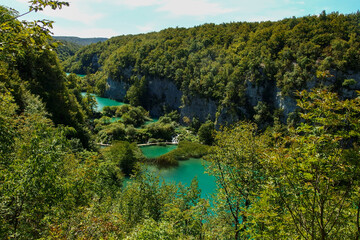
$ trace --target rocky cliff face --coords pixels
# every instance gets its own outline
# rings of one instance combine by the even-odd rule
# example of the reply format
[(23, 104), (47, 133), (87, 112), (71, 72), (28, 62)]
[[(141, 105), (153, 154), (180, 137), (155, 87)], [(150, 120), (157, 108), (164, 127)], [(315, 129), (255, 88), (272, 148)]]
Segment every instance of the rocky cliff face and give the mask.
[(277, 87), (275, 82), (271, 82), (267, 81), (262, 84), (256, 84), (248, 80), (246, 83), (247, 88), (246, 89), (246, 96), (248, 107), (248, 109), (253, 109), (260, 102), (264, 102), (270, 107), (274, 109), (281, 109), (283, 113), (282, 121), (285, 122), (287, 117), (289, 113), (294, 112), (296, 108), (296, 100), (289, 96), (283, 96), (280, 89)]
[(217, 105), (215, 101), (203, 98), (196, 96), (187, 96), (184, 100), (184, 104), (181, 109), (180, 114), (181, 112), (181, 118), (185, 116), (191, 119), (195, 117), (196, 117), (202, 122), (206, 121), (209, 118), (214, 121), (217, 110)]
[[(294, 97), (287, 96), (283, 96), (280, 90), (274, 82), (267, 81), (264, 83), (256, 83), (249, 81), (246, 82), (246, 102), (245, 106), (239, 106), (235, 111), (223, 108), (218, 103), (213, 100), (204, 98), (198, 96), (186, 95), (170, 80), (157, 78), (148, 78), (146, 109), (149, 109), (151, 115), (157, 117), (163, 115), (166, 111), (177, 110), (181, 113), (181, 118), (186, 117), (190, 118), (197, 117), (202, 123), (209, 118), (219, 124), (233, 123), (239, 120), (243, 116), (250, 119), (254, 113), (254, 108), (260, 101), (266, 103), (271, 109), (283, 109), (283, 117), (282, 119), (285, 123), (288, 114), (296, 110), (296, 101)], [(128, 83), (115, 81), (109, 78), (107, 81), (107, 89), (104, 95), (107, 97), (123, 101), (127, 91), (130, 86)], [(356, 83), (338, 90), (342, 96), (346, 98), (357, 96), (355, 90), (360, 90), (360, 73), (352, 74), (334, 76), (334, 78), (328, 80), (333, 84), (340, 79), (354, 79)], [(309, 89), (325, 83), (315, 80), (307, 83)]]
[(344, 79), (351, 79), (355, 80), (354, 84), (351, 84), (342, 88), (341, 89), (340, 94), (341, 94), (343, 98), (353, 98), (357, 96), (356, 91), (359, 91), (360, 89), (360, 73), (348, 73), (350, 74), (345, 74)]
[(275, 101), (274, 102), (274, 106), (276, 109), (280, 109), (283, 110), (283, 116), (282, 120), (284, 123), (286, 119), (289, 114), (289, 113), (294, 112), (297, 107), (296, 103), (297, 104), (295, 99), (288, 96), (282, 96), (280, 89), (277, 88)]
[[(187, 96), (184, 103), (182, 101), (184, 94), (172, 81), (166, 79), (150, 78), (148, 81), (146, 108), (149, 110), (151, 115), (157, 117), (163, 115), (165, 111), (174, 110), (178, 110), (182, 117), (186, 116), (190, 118), (197, 117), (200, 121), (204, 121), (209, 117), (214, 121), (217, 110), (217, 105), (215, 101), (195, 96)], [(115, 81), (109, 78), (106, 83), (107, 87), (104, 96), (110, 98), (123, 101), (127, 91), (131, 85), (121, 81)], [(228, 119), (223, 112), (222, 119)]]
[(146, 105), (145, 107), (150, 111), (150, 114), (157, 117), (163, 115), (165, 110), (178, 110), (181, 105), (181, 99), (183, 94), (172, 81), (156, 78), (152, 78), (148, 80), (148, 93)]
[(112, 80), (111, 78), (108, 78), (106, 84), (106, 89), (104, 93), (104, 97), (115, 99), (121, 101), (123, 101), (127, 91), (129, 89), (130, 85), (126, 83), (125, 82)]

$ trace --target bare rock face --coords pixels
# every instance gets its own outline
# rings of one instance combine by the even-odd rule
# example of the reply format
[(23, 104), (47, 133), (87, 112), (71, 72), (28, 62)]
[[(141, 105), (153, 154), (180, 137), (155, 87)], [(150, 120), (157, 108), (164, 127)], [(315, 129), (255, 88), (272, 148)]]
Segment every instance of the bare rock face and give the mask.
[[(179, 110), (181, 118), (186, 117), (190, 119), (197, 118), (202, 122), (204, 122), (208, 119), (216, 121), (218, 125), (230, 124), (239, 121), (239, 113), (244, 116), (250, 117), (251, 115), (245, 106), (238, 106), (235, 112), (225, 108), (219, 108), (219, 104), (213, 100), (193, 95), (185, 96), (181, 90), (171, 81), (167, 79), (153, 78), (148, 79), (146, 103), (145, 106), (149, 111), (151, 115), (157, 117), (163, 115), (166, 111)], [(107, 97), (118, 100), (123, 101), (127, 91), (131, 85), (122, 81), (116, 81), (109, 78), (107, 80), (107, 87), (104, 95)], [(247, 91), (246, 94), (250, 102), (251, 107), (255, 106), (260, 101), (265, 101), (265, 96), (274, 95), (271, 88), (260, 86), (251, 85)]]
[(196, 117), (202, 122), (204, 122), (209, 118), (214, 121), (217, 110), (217, 106), (215, 102), (216, 101), (205, 99), (206, 98), (201, 98), (197, 96), (190, 96), (185, 98), (187, 99), (185, 101), (184, 99), (184, 104), (180, 112), (182, 117), (186, 116), (187, 117), (191, 119), (195, 117)]
[(122, 81), (117, 81), (113, 80), (110, 78), (108, 78), (106, 84), (106, 89), (104, 93), (104, 95), (105, 97), (121, 101), (123, 101), (127, 91), (129, 89), (130, 85)]
[(347, 99), (351, 98), (355, 98), (357, 95), (356, 91), (359, 91), (360, 89), (360, 73), (348, 73), (350, 74), (345, 74), (343, 78), (346, 79), (352, 79), (355, 81), (354, 84), (349, 85), (347, 86), (343, 86), (340, 93), (343, 98)]
[(247, 101), (248, 103), (251, 107), (255, 107), (258, 103), (260, 101), (264, 102), (264, 95), (266, 90), (266, 86), (254, 83), (255, 82), (250, 81), (246, 81), (246, 93), (245, 91)]
[(285, 121), (288, 115), (288, 114), (294, 112), (297, 107), (297, 104), (295, 99), (289, 96), (282, 96), (280, 89), (277, 88), (276, 94), (275, 107), (276, 109), (280, 109), (283, 110), (283, 114)]
[[(183, 105), (183, 93), (171, 80), (156, 78), (149, 78), (147, 88), (146, 107), (152, 116), (159, 116), (163, 115), (165, 111), (178, 110), (182, 118), (185, 116), (191, 119), (196, 116), (201, 121), (205, 121), (209, 118), (215, 121), (215, 117), (217, 110), (217, 105), (215, 101), (195, 96), (186, 97), (185, 103)], [(123, 101), (127, 90), (129, 89), (130, 85), (122, 81), (115, 81), (108, 77), (106, 90), (103, 96), (110, 98)], [(222, 119), (228, 120), (227, 114), (223, 113)]]
[(93, 68), (97, 69), (96, 70), (100, 68), (100, 65), (98, 61), (99, 60), (97, 54), (94, 54), (92, 58), (92, 64)]
[(148, 92), (147, 97), (146, 108), (150, 111), (151, 115), (155, 116), (159, 116), (163, 115), (164, 111), (169, 110), (178, 110), (181, 105), (181, 99), (183, 94), (172, 81), (164, 79), (155, 78), (151, 78), (148, 82)]
[[(230, 124), (239, 121), (242, 117), (251, 118), (254, 113), (254, 108), (260, 101), (266, 103), (271, 109), (281, 109), (283, 113), (282, 121), (286, 122), (287, 116), (296, 110), (297, 106), (295, 97), (291, 96), (283, 96), (280, 89), (277, 87), (275, 82), (267, 81), (260, 83), (249, 81), (246, 82), (246, 91), (245, 89), (246, 103), (244, 106), (237, 106), (236, 109), (228, 109), (223, 107), (217, 102), (213, 100), (194, 95), (186, 95), (178, 88), (174, 82), (168, 79), (148, 77), (147, 92), (145, 108), (149, 110), (151, 115), (157, 117), (172, 110), (179, 110), (181, 118), (186, 117), (190, 119), (197, 117), (202, 123), (209, 119), (216, 121), (218, 125)], [(352, 98), (357, 96), (356, 90), (360, 90), (360, 73), (350, 73), (346, 74), (338, 73), (332, 73), (333, 77), (323, 81), (315, 78), (307, 83), (305, 87), (308, 91), (320, 85), (324, 86), (333, 86), (341, 84), (342, 79), (354, 79), (350, 85), (341, 87), (336, 89), (343, 98)], [(122, 81), (115, 81), (110, 78), (107, 81), (107, 86), (104, 96), (123, 101), (130, 84)]]

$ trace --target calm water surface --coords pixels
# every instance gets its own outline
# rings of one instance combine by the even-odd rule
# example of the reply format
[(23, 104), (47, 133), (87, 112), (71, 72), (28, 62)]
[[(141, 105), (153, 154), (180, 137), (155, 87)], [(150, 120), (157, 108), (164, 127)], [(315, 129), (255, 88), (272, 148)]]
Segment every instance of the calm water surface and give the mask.
[[(80, 77), (85, 77), (86, 75), (79, 74), (75, 74)], [(72, 73), (66, 73), (67, 76), (71, 74)]]
[[(101, 112), (104, 107), (107, 106), (117, 106), (124, 105), (125, 103), (117, 101), (112, 99), (100, 97), (95, 94), (90, 94), (94, 96), (97, 102), (97, 104), (96, 111), (97, 111)], [(81, 92), (82, 96), (85, 96), (86, 94), (86, 92)]]
[(159, 119), (155, 118), (151, 119), (153, 120), (147, 121), (146, 121), (144, 125), (146, 125), (157, 122)]
[(173, 145), (159, 146), (156, 145), (152, 146), (144, 146), (140, 147), (140, 148), (145, 156), (148, 158), (155, 158), (167, 153), (177, 148), (177, 145)]
[[(215, 178), (205, 173), (206, 167), (210, 164), (206, 161), (201, 159), (196, 159), (192, 158), (184, 161), (179, 161), (179, 166), (170, 168), (160, 169), (154, 166), (147, 166), (148, 170), (159, 174), (166, 182), (173, 183), (180, 183), (186, 186), (190, 185), (193, 178), (197, 176), (198, 185), (201, 190), (201, 197), (209, 199), (211, 194), (215, 193), (216, 187)], [(165, 146), (148, 146), (140, 147), (146, 157), (151, 158), (159, 156), (171, 151), (177, 147), (176, 145), (169, 145)]]
[[(208, 163), (201, 159), (192, 159), (187, 160), (183, 161), (179, 161), (179, 166), (170, 168), (162, 169), (158, 169), (157, 167), (150, 165), (148, 166), (148, 170), (157, 173), (161, 177), (168, 183), (180, 183), (186, 186), (189, 186), (193, 178), (197, 176), (199, 188), (201, 189), (201, 196), (204, 198), (211, 199), (211, 194), (215, 193), (216, 187), (215, 178), (205, 173)], [(177, 145), (168, 145), (164, 146), (148, 146), (140, 147), (145, 156), (149, 158), (154, 158), (160, 156), (173, 150), (177, 148)], [(100, 97), (94, 94), (91, 94), (95, 97), (98, 104), (96, 110), (101, 112), (104, 106), (120, 106), (126, 103), (116, 101), (111, 99), (105, 98)], [(148, 124), (158, 121), (158, 119), (154, 119), (145, 123)], [(112, 121), (116, 121), (121, 118), (113, 118)], [(87, 94), (83, 91), (82, 96), (84, 96)]]

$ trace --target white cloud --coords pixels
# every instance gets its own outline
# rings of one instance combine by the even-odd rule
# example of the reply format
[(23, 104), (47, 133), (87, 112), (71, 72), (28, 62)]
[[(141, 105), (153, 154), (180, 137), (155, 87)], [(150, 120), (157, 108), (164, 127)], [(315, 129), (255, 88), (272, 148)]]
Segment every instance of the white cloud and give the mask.
[[(52, 20), (55, 18), (59, 18), (77, 22), (85, 23), (86, 24), (90, 24), (104, 17), (103, 13), (92, 12), (95, 11), (89, 6), (88, 1), (84, 0), (78, 0), (68, 1), (71, 7), (63, 6), (61, 10), (57, 9), (58, 10), (53, 10), (49, 7), (44, 8), (44, 10), (37, 12), (37, 16), (43, 16)], [(18, 2), (23, 3), (29, 6), (28, 0), (15, 0)]]
[(193, 16), (198, 17), (213, 16), (231, 12), (235, 9), (230, 9), (224, 8), (217, 3), (211, 3), (206, 0), (168, 0), (163, 2), (162, 6), (156, 10), (161, 11), (167, 12), (173, 16)]
[(138, 26), (137, 25), (137, 29), (142, 33), (145, 33), (155, 31), (156, 29), (156, 25), (152, 23), (149, 23), (144, 25)]
[[(121, 0), (116, 2), (117, 4), (125, 6), (132, 8), (143, 7), (154, 6), (158, 12), (165, 12), (171, 15), (176, 17), (185, 16), (194, 16), (199, 17), (212, 16), (226, 13), (234, 11), (232, 9), (228, 9), (224, 8), (218, 3), (212, 3), (207, 0)], [(110, 0), (102, 0), (108, 2), (115, 2)]]
[(88, 38), (99, 37), (111, 37), (119, 35), (120, 34), (112, 29), (106, 28), (92, 28), (74, 27), (64, 28), (60, 27), (56, 27), (56, 24), (53, 30), (52, 28), (52, 32), (53, 32), (55, 36), (72, 36)]
[[(115, 0), (116, 4), (123, 5), (130, 7), (142, 7), (158, 5), (162, 4), (165, 1), (163, 0), (119, 0), (121, 1), (116, 1)], [(115, 1), (111, 1), (109, 2), (113, 2)]]
[(55, 10), (55, 11), (50, 8), (45, 8), (43, 12), (43, 14), (52, 18), (56, 17), (64, 19), (83, 23), (88, 24), (92, 23), (104, 17), (104, 14), (91, 12), (91, 9), (87, 8), (85, 4), (81, 4), (79, 1), (77, 2), (70, 3), (70, 7), (64, 7), (59, 11)]

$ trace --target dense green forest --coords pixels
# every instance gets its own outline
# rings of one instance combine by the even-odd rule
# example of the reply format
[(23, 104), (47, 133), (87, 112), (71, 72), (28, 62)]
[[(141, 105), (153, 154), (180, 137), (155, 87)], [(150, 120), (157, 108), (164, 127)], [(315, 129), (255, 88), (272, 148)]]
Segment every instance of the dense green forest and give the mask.
[(60, 61), (63, 61), (74, 55), (82, 46), (80, 45), (79, 44), (64, 40), (57, 40), (56, 43), (60, 45), (57, 47), (56, 48), (56, 52)]
[[(188, 29), (171, 29), (145, 35), (118, 37), (80, 49), (65, 65), (67, 71), (96, 74), (82, 80), (74, 74), (66, 75), (55, 51), (57, 45), (50, 36), (51, 22), (41, 21), (29, 22), (16, 20), (20, 13), (0, 5), (0, 239), (348, 239), (360, 239), (360, 121), (360, 96), (355, 92), (352, 98), (347, 98), (335, 91), (340, 86), (352, 91), (357, 83), (355, 79), (343, 78), (345, 73), (359, 71), (359, 13), (345, 16), (337, 13), (325, 15), (286, 19), (278, 22), (210, 24)], [(260, 85), (267, 81), (275, 82), (283, 93), (297, 96), (297, 117), (285, 124), (258, 105), (253, 121), (242, 121), (217, 129), (213, 121), (182, 118), (178, 111), (169, 111), (156, 122), (145, 125), (150, 119), (149, 113), (142, 105), (147, 80), (154, 75), (171, 79), (187, 94), (196, 94), (236, 106), (243, 103), (244, 81), (254, 81)], [(166, 183), (157, 176), (143, 170), (147, 160), (154, 164), (171, 165), (190, 157), (204, 157), (210, 164), (207, 172), (215, 177), (218, 188), (211, 199), (202, 199), (196, 178), (187, 186)], [(95, 111), (95, 100), (90, 90), (101, 90), (108, 77), (121, 81), (134, 81), (126, 95), (130, 104), (104, 108), (102, 112)], [(181, 140), (177, 149), (156, 159), (146, 160), (136, 143), (165, 141), (176, 135)], [(39, 11), (46, 7), (55, 9), (67, 6), (66, 2), (32, 0), (30, 10)], [(316, 77), (322, 84), (308, 91), (292, 92)], [(261, 122), (268, 117), (274, 120), (266, 129)], [(101, 150), (95, 143), (108, 143), (112, 145)], [(83, 98), (81, 92), (84, 88), (90, 91)], [(100, 64), (92, 64), (97, 57)], [(130, 181), (122, 181), (130, 176)], [(328, 83), (333, 77), (336, 81)]]
[(75, 54), (81, 47), (95, 43), (102, 42), (108, 40), (105, 38), (82, 38), (74, 37), (58, 36), (54, 36), (53, 38), (56, 43), (60, 45), (59, 46), (55, 48), (55, 50), (57, 54), (60, 61), (63, 61), (75, 55)]
[[(325, 86), (343, 96), (344, 89), (351, 89), (355, 83), (354, 76), (360, 69), (359, 49), (360, 27), (359, 29), (360, 13), (346, 15), (337, 13), (326, 14), (324, 10), (319, 16), (309, 16), (298, 18), (290, 18), (275, 22), (250, 23), (246, 22), (219, 24), (207, 24), (187, 29), (183, 28), (171, 28), (158, 32), (145, 34), (114, 37), (105, 42), (83, 48), (64, 63), (65, 71), (83, 74), (93, 74), (90, 81), (98, 94), (106, 93), (108, 79), (139, 85), (140, 79), (145, 76), (145, 84), (154, 79), (165, 79), (174, 83), (182, 92), (182, 106), (190, 105), (192, 95), (213, 100), (217, 103), (218, 115), (223, 108), (242, 119), (243, 117), (256, 119), (255, 115), (262, 111), (264, 116), (258, 116), (258, 120), (267, 120), (266, 112), (274, 113), (279, 106), (274, 103), (278, 91), (283, 97), (288, 96), (295, 98), (293, 91)], [(260, 102), (251, 103), (251, 95), (259, 95)], [(254, 93), (248, 93), (256, 85)], [(148, 96), (147, 102), (151, 102)]]
[(107, 40), (107, 38), (81, 38), (77, 37), (61, 36), (54, 36), (53, 38), (57, 40), (64, 41), (66, 41), (77, 45), (84, 46), (89, 45), (94, 43), (103, 42)]

